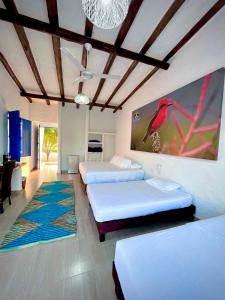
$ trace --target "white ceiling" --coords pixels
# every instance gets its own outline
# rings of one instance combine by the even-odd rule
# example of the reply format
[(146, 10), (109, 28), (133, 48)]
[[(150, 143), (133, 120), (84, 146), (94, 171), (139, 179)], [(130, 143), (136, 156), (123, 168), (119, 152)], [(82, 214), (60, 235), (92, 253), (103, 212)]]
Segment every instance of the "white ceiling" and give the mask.
[[(187, 0), (154, 44), (147, 54), (157, 58), (162, 59), (175, 45), (207, 11), (217, 0)], [(22, 84), (26, 91), (40, 93), (39, 89), (14, 29), (13, 25), (0, 20), (0, 50), (4, 55)], [(145, 0), (142, 5), (138, 14), (123, 44), (123, 47), (137, 52), (141, 49), (166, 11), (173, 1), (171, 0)], [(44, 86), (48, 94), (53, 95), (59, 95), (59, 89), (56, 72), (52, 44), (51, 36), (46, 34), (35, 31), (29, 29), (25, 29)], [(85, 26), (85, 16), (81, 7), (81, 0), (58, 0), (59, 23), (61, 27), (83, 34)], [(151, 71), (152, 67), (140, 63), (113, 99), (111, 104), (119, 104), (136, 86)], [(48, 22), (47, 8), (45, 0), (15, 0), (19, 13)], [(77, 92), (79, 84), (72, 81), (79, 75), (79, 71), (70, 63), (66, 57), (62, 56), (63, 73), (65, 92), (66, 97), (73, 97)], [(109, 55), (107, 53), (96, 50), (91, 51), (88, 67), (102, 73)], [(94, 27), (93, 32), (93, 38), (114, 44), (119, 28), (112, 30), (104, 30)], [(109, 73), (123, 75), (131, 63), (128, 59), (117, 57)], [(105, 102), (111, 94), (118, 82), (113, 80), (107, 80), (99, 97), (98, 102)], [(84, 84), (84, 92), (92, 99), (98, 87), (99, 79), (94, 79)], [(77, 44), (61, 40), (62, 46), (70, 48), (74, 55), (80, 60), (82, 55), (82, 46)], [(3, 89), (10, 89), (15, 92), (14, 84), (10, 78), (4, 86), (0, 86), (0, 97)], [(5, 72), (5, 76), (9, 78), (2, 65), (0, 65), (0, 71)], [(0, 7), (5, 8), (1, 0), (0, 0)], [(209, 22), (206, 26), (211, 26)], [(143, 85), (143, 90), (147, 87)], [(176, 59), (176, 56), (171, 62)]]

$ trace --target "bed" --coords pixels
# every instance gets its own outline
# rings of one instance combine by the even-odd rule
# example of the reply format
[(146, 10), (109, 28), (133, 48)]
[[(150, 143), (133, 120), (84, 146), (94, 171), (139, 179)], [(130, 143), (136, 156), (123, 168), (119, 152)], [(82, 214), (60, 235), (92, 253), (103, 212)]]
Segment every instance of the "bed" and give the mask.
[(98, 183), (118, 182), (123, 181), (131, 181), (140, 180), (144, 179), (144, 173), (143, 169), (141, 169), (121, 168), (112, 163), (108, 162), (81, 162), (79, 165), (79, 170), (82, 180), (85, 185), (89, 184)]
[(135, 300), (150, 300), (148, 299), (160, 300), (164, 299), (171, 300), (195, 300), (200, 299), (209, 300), (214, 299), (219, 300), (225, 299), (225, 216), (219, 216), (214, 218), (187, 224), (170, 229), (142, 235), (117, 242), (113, 267), (113, 276), (115, 283), (116, 292), (118, 299)]
[(87, 193), (89, 201), (99, 233), (99, 240), (104, 242), (106, 233), (124, 228), (148, 224), (152, 222), (183, 219), (192, 220), (195, 209), (194, 205), (192, 205), (192, 196), (184, 191), (180, 189), (165, 193), (147, 184), (145, 180), (140, 180), (140, 181), (112, 183), (98, 184), (91, 184), (87, 186)]

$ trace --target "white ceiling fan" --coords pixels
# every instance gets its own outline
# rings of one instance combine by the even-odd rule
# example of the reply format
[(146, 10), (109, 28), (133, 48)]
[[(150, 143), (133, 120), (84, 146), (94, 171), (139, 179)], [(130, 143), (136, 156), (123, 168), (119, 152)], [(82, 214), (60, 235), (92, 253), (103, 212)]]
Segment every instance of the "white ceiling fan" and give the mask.
[[(61, 49), (63, 52), (70, 60), (80, 71), (80, 76), (75, 79), (75, 82), (79, 81), (85, 81), (90, 80), (94, 77), (100, 78), (118, 80), (122, 76), (106, 74), (102, 73), (99, 73), (84, 67), (80, 62), (76, 59), (68, 48), (61, 47)], [(92, 48), (92, 45), (89, 43), (85, 43), (84, 46), (87, 52), (87, 63), (88, 61), (89, 54)]]

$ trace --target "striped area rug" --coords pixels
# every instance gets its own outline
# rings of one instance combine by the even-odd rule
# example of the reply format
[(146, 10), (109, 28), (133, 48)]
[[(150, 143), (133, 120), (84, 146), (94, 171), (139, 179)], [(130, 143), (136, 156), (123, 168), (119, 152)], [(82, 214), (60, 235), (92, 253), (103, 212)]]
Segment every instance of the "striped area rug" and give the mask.
[(46, 182), (42, 184), (29, 203), (25, 208), (12, 226), (0, 245), (0, 252), (14, 250), (39, 244), (47, 243), (76, 235), (76, 225), (75, 206), (74, 191), (72, 182), (58, 181), (53, 182)]

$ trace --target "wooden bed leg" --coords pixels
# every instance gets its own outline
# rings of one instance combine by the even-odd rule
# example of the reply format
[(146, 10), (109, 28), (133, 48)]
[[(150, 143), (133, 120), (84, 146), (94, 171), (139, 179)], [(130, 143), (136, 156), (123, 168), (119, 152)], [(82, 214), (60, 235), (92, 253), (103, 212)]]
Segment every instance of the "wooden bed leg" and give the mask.
[(0, 213), (3, 214), (4, 213), (3, 202), (0, 202)]
[(118, 276), (115, 266), (114, 262), (113, 261), (112, 275), (115, 285), (115, 291), (117, 298), (117, 299), (121, 300), (125, 300), (121, 286)]
[(83, 184), (83, 190), (86, 195), (87, 195), (87, 185), (85, 184)]
[(104, 242), (105, 240), (105, 233), (99, 233), (99, 240), (100, 242)]

